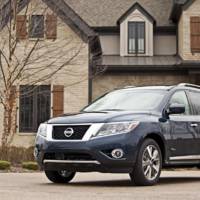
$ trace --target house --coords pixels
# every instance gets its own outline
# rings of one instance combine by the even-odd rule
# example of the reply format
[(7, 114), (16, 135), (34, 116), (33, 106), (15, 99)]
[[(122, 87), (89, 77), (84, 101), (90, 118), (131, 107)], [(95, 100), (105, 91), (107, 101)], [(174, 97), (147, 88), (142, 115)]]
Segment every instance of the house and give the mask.
[[(118, 1), (106, 0), (101, 2), (103, 6), (99, 11), (91, 9), (91, 16), (80, 11), (77, 7), (78, 4), (71, 5), (88, 23), (99, 35), (102, 51), (102, 65), (107, 66), (107, 71), (103, 75), (96, 78), (93, 82), (93, 97), (97, 97), (100, 94), (115, 87), (121, 87), (127, 85), (171, 85), (183, 82), (187, 82), (200, 84), (199, 75), (200, 47), (199, 26), (200, 13), (199, 9), (200, 1), (186, 1), (154, 0), (153, 1), (143, 0), (136, 1), (128, 0)], [(92, 15), (97, 17), (90, 21)], [(95, 2), (91, 0), (90, 7)]]
[[(200, 0), (55, 0), (35, 0), (30, 3), (40, 7), (33, 12), (34, 6), (29, 6), (28, 11), (23, 8), (29, 0), (21, 0), (22, 4), (18, 14), (18, 24), (25, 24), (23, 27), (24, 32), (17, 31), (18, 37), (27, 42), (33, 42), (32, 37), (39, 37), (42, 35), (32, 35), (27, 28), (32, 23), (36, 23), (39, 17), (43, 22), (42, 43), (53, 43), (57, 41), (60, 45), (71, 36), (73, 45), (82, 44), (83, 48), (77, 57), (78, 63), (74, 66), (70, 66), (72, 71), (74, 70), (80, 75), (74, 76), (71, 75), (65, 76), (62, 71), (55, 77), (47, 83), (42, 84), (37, 91), (30, 97), (20, 97), (16, 104), (18, 108), (17, 114), (16, 133), (13, 144), (17, 146), (29, 146), (33, 144), (36, 128), (40, 122), (63, 113), (77, 111), (97, 97), (112, 89), (129, 85), (170, 85), (182, 82), (188, 82), (200, 85)], [(44, 104), (40, 104), (38, 91), (45, 91), (42, 96)], [(1, 33), (4, 33), (6, 19), (1, 22)], [(48, 24), (49, 20), (51, 25), (50, 33), (48, 33)], [(41, 7), (47, 6), (47, 9), (41, 13)], [(3, 124), (2, 118), (0, 115), (0, 124)], [(26, 82), (20, 88), (22, 91)], [(22, 49), (25, 42), (21, 42)], [(62, 49), (67, 53), (69, 49)], [(6, 3), (3, 10), (6, 10)], [(0, 131), (2, 131), (2, 126), (0, 126)]]

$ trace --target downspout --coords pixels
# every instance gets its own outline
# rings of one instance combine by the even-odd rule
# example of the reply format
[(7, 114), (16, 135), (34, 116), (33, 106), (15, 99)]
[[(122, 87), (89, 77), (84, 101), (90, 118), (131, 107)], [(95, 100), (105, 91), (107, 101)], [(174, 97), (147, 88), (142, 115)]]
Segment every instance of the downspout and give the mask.
[(93, 70), (94, 70), (97, 64), (101, 58), (102, 56), (102, 50), (98, 34), (93, 36), (89, 37), (88, 41), (89, 47), (89, 53), (88, 57), (89, 61), (88, 71), (89, 75), (88, 82), (88, 103), (91, 103), (93, 99), (93, 79), (94, 74)]
[(88, 48), (88, 52), (89, 50), (88, 57), (88, 103), (89, 105), (92, 101), (92, 91), (93, 87), (92, 74), (92, 61), (91, 50), (90, 45), (90, 41), (89, 39)]
[(179, 25), (177, 21), (176, 30), (176, 55), (179, 56)]

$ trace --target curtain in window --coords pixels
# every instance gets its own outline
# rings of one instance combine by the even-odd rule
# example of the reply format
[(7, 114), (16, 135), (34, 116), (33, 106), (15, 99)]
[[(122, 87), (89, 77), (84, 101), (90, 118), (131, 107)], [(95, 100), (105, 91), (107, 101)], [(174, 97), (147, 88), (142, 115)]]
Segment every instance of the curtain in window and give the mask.
[(129, 38), (129, 53), (136, 53), (136, 23), (129, 23), (129, 30), (128, 28), (129, 32), (128, 31)]
[(138, 53), (144, 53), (145, 51), (145, 28), (144, 23), (137, 23), (137, 30), (138, 34), (137, 32), (138, 38)]

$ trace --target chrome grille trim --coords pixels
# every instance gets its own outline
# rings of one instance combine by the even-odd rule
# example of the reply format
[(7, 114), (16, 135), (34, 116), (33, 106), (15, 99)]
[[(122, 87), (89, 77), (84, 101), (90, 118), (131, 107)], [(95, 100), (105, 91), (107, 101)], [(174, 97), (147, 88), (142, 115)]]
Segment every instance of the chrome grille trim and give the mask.
[(44, 160), (43, 162), (44, 164), (48, 163), (52, 163), (65, 164), (93, 164), (100, 165), (100, 162), (96, 161), (86, 161), (72, 160)]
[[(100, 129), (104, 124), (105, 123), (96, 123), (92, 124), (86, 123), (84, 124), (48, 124), (47, 127), (47, 137), (45, 138), (47, 141), (58, 142), (82, 142), (89, 141), (93, 134), (94, 136)], [(57, 140), (52, 138), (53, 125), (54, 126), (75, 126), (75, 125), (79, 126), (84, 125), (88, 125), (90, 126), (81, 140)]]

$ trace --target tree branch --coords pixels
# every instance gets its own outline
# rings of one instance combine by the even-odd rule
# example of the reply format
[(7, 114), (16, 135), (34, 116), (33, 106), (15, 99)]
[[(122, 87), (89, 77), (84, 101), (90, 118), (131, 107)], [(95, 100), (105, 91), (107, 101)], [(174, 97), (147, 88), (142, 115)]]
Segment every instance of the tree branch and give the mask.
[(2, 58), (1, 60), (2, 56), (2, 52), (0, 49), (0, 67), (2, 74), (5, 87), (7, 90), (7, 85), (5, 73), (2, 65)]

